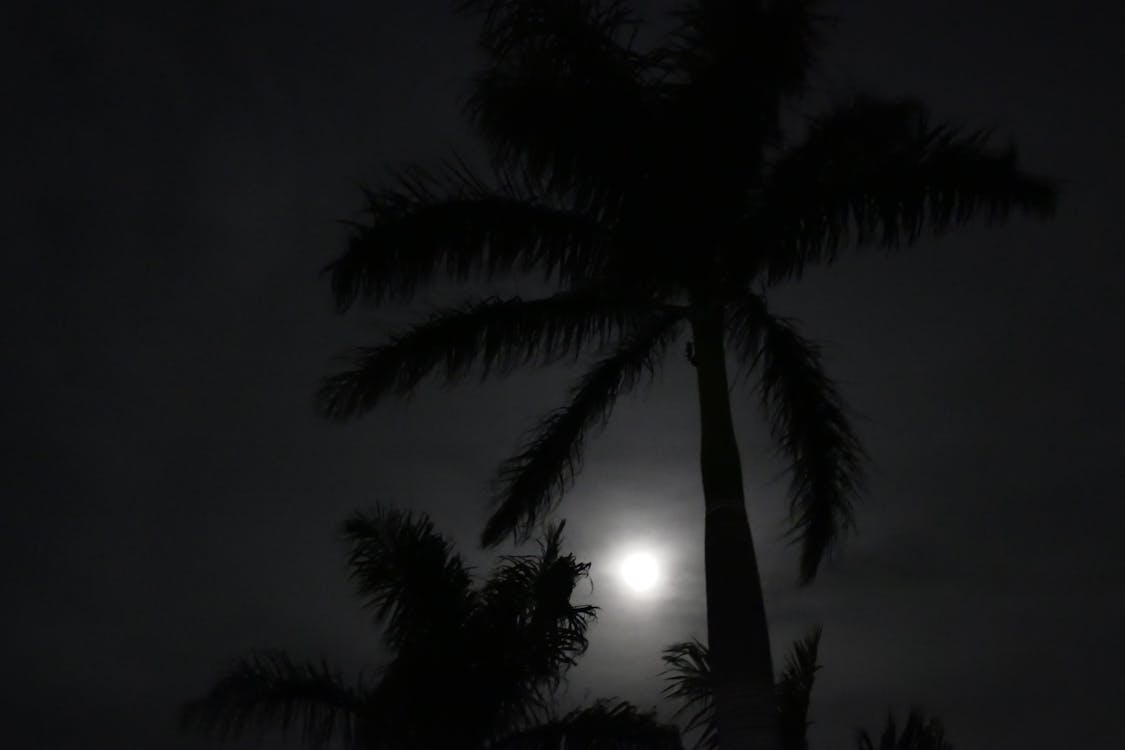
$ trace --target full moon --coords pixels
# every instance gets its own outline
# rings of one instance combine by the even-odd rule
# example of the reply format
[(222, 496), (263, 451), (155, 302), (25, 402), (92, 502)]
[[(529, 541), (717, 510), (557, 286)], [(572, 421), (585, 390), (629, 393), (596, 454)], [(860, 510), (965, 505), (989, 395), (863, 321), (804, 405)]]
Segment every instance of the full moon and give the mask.
[(644, 553), (635, 553), (629, 555), (623, 560), (620, 571), (625, 583), (636, 591), (641, 592), (651, 589), (657, 581), (658, 575), (658, 567), (656, 561), (651, 555)]

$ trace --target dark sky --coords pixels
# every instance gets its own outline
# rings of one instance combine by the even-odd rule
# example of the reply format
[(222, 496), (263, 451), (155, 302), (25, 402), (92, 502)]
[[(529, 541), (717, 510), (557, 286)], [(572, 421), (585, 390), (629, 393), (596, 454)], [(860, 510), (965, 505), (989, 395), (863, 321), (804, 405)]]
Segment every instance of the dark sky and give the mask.
[[(336, 525), (349, 510), (383, 500), (428, 510), (483, 565), (488, 558), (472, 550), (489, 475), (540, 411), (557, 403), (573, 373), (563, 369), (454, 389), (431, 388), (347, 427), (326, 424), (312, 411), (311, 394), (333, 355), (348, 345), (374, 342), (409, 315), (392, 309), (337, 318), (318, 269), (341, 249), (344, 232), (335, 220), (356, 215), (359, 182), (377, 180), (385, 164), (475, 149), (457, 106), (475, 64), (472, 22), (453, 16), (446, 1), (39, 4), (6, 18), (4, 217), (5, 464), (0, 545), (5, 642), (1, 743), (16, 750), (204, 749), (172, 731), (176, 704), (201, 691), (227, 658), (263, 645), (357, 665), (378, 660), (379, 648), (345, 583)], [(824, 625), (822, 678), (812, 706), (814, 748), (849, 747), (854, 727), (880, 724), (887, 709), (922, 705), (945, 718), (958, 749), (1125, 747), (1121, 702), (1125, 414), (1120, 190), (1125, 112), (1121, 91), (1123, 6), (1109, 2), (862, 2), (834, 5), (843, 19), (817, 82), (818, 92), (863, 89), (920, 95), (943, 117), (1015, 134), (1030, 168), (1069, 180), (1057, 219), (966, 230), (893, 257), (858, 255), (777, 294), (776, 302), (823, 342), (874, 460), (871, 488), (859, 509), (859, 534), (812, 588), (796, 589), (796, 555), (781, 539), (784, 486), (750, 395), (735, 403), (776, 651), (813, 624)], [(621, 405), (564, 507), (573, 549), (594, 563), (594, 601), (605, 608), (571, 694), (616, 694), (650, 704), (657, 699), (660, 646), (703, 631), (696, 418), (690, 368), (674, 356), (655, 387)], [(610, 563), (629, 544), (653, 545), (671, 569), (661, 595), (645, 600), (623, 595)]]

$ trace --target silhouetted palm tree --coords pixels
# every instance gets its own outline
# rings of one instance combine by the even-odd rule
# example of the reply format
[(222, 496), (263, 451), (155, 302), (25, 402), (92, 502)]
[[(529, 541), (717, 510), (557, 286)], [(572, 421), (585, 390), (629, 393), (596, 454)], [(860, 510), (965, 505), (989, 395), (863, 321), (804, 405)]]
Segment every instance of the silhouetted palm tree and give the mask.
[(506, 556), (481, 587), (474, 587), (469, 571), (426, 516), (395, 510), (380, 510), (371, 515), (355, 514), (343, 526), (350, 549), (348, 561), (357, 590), (382, 630), (382, 639), (393, 657), (375, 678), (369, 674), (351, 683), (324, 662), (299, 663), (282, 651), (263, 651), (235, 661), (205, 696), (184, 706), (182, 726), (224, 739), (271, 730), (296, 733), (314, 749), (334, 743), (372, 750), (411, 750), (504, 748), (510, 750), (549, 750), (590, 747), (626, 750), (680, 750), (678, 730), (623, 702), (601, 701), (552, 720), (552, 691), (587, 646), (586, 631), (596, 608), (571, 603), (571, 593), (590, 567), (561, 552), (561, 524), (551, 527), (540, 542), (538, 555)]
[(483, 543), (525, 537), (559, 498), (579, 467), (585, 438), (606, 423), (616, 399), (647, 379), (685, 327), (692, 333), (687, 355), (696, 368), (700, 409), (708, 636), (715, 667), (717, 721), (729, 748), (776, 748), (781, 740), (773, 708), (773, 673), (766, 620), (729, 401), (728, 355), (745, 371), (753, 370), (773, 436), (790, 463), (792, 535), (801, 542), (800, 579), (807, 583), (852, 521), (852, 502), (862, 480), (862, 451), (835, 387), (821, 367), (820, 350), (766, 304), (770, 287), (800, 278), (807, 265), (832, 263), (845, 248), (871, 246), (898, 248), (973, 219), (1002, 220), (1015, 210), (1047, 216), (1056, 204), (1054, 185), (1020, 171), (1013, 147), (993, 148), (986, 133), (937, 124), (918, 101), (854, 95), (787, 133), (781, 126), (806, 89), (822, 29), (819, 0), (681, 0), (674, 31), (650, 50), (637, 47), (635, 13), (620, 0), (466, 0), (465, 7), (484, 11), (482, 42), (489, 64), (476, 80), (467, 110), (491, 149), (496, 179), (485, 179), (457, 160), (435, 171), (406, 168), (386, 188), (367, 193), (369, 220), (356, 224), (347, 251), (330, 266), (335, 297), (342, 310), (360, 297), (374, 303), (409, 300), (417, 289), (442, 278), (465, 283), (506, 274), (536, 273), (557, 291), (541, 298), (485, 298), (442, 311), (385, 343), (355, 352), (351, 368), (329, 379), (320, 394), (324, 412), (339, 419), (365, 412), (386, 396), (411, 392), (431, 373), (456, 381), (475, 369), (491, 374), (600, 352), (563, 407), (546, 415), (521, 452), (505, 464)]
[(489, 745), (489, 750), (683, 750), (678, 728), (656, 722), (653, 714), (640, 712), (626, 701), (594, 701), (591, 706), (575, 710), (558, 719), (546, 721), (523, 731), (512, 733)]
[[(713, 700), (714, 688), (711, 658), (708, 647), (697, 640), (672, 644), (664, 650), (663, 659), (667, 667), (665, 671), (669, 684), (664, 693), (681, 704), (674, 716), (684, 720), (686, 731), (700, 733), (695, 747), (710, 750), (720, 747)], [(786, 656), (785, 666), (775, 685), (775, 704), (781, 732), (783, 750), (808, 750), (807, 735), (809, 706), (816, 675), (822, 666), (817, 662), (821, 631), (818, 626), (808, 635), (792, 644)]]
[(893, 715), (889, 715), (884, 730), (877, 745), (872, 740), (866, 731), (861, 730), (857, 737), (857, 750), (953, 750), (953, 746), (947, 741), (942, 723), (937, 719), (932, 717), (928, 719), (918, 710), (911, 710), (901, 733), (898, 733)]
[[(697, 750), (714, 750), (720, 746), (713, 702), (713, 686), (710, 655), (707, 646), (696, 640), (671, 645), (665, 649), (663, 658), (667, 666), (665, 673), (669, 683), (664, 693), (681, 704), (674, 715), (685, 721), (685, 731), (698, 733)], [(812, 688), (821, 665), (817, 662), (821, 632), (819, 627), (792, 645), (786, 656), (785, 666), (775, 685), (777, 713), (781, 731), (783, 750), (809, 750), (807, 731), (810, 724), (808, 717)], [(877, 746), (865, 730), (857, 732), (857, 750), (953, 750), (945, 737), (943, 725), (937, 718), (926, 718), (918, 709), (912, 709), (900, 734), (892, 713), (888, 716), (887, 723)]]

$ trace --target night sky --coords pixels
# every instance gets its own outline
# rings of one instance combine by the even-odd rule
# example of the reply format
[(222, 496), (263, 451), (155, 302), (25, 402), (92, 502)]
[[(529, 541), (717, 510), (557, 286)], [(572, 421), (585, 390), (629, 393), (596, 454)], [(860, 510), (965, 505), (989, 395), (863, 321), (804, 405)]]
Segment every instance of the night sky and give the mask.
[[(427, 510), (478, 566), (492, 558), (476, 549), (490, 475), (541, 411), (558, 404), (576, 370), (554, 369), (450, 389), (434, 385), (344, 427), (322, 421), (312, 406), (316, 383), (346, 346), (376, 342), (414, 313), (392, 308), (335, 316), (322, 266), (343, 249), (342, 219), (358, 217), (360, 183), (377, 183), (386, 165), (480, 151), (458, 110), (478, 60), (472, 20), (455, 16), (446, 0), (369, 2), (40, 3), (5, 18), (4, 250), (4, 499), (0, 529), (5, 645), (0, 744), (18, 750), (214, 748), (215, 744), (175, 735), (176, 706), (201, 692), (229, 658), (255, 647), (281, 646), (351, 668), (379, 662), (379, 643), (347, 585), (337, 525), (351, 509), (384, 501)], [(940, 117), (1015, 135), (1027, 168), (1067, 180), (1057, 218), (964, 229), (896, 255), (855, 254), (770, 298), (822, 343), (873, 460), (869, 492), (858, 508), (859, 533), (810, 589), (796, 587), (797, 553), (783, 541), (785, 485), (751, 393), (743, 391), (734, 404), (776, 652), (816, 623), (824, 626), (821, 680), (813, 696), (813, 749), (851, 747), (854, 728), (880, 726), (887, 710), (920, 705), (944, 718), (958, 750), (1125, 747), (1121, 705), (1125, 507), (1122, 207), (1125, 5), (1108, 2), (858, 1), (834, 5), (841, 18), (812, 99), (859, 89), (923, 97)], [(650, 706), (658, 700), (661, 646), (705, 632), (702, 593), (702, 511), (693, 371), (673, 355), (656, 385), (619, 405), (611, 427), (590, 445), (585, 469), (563, 507), (572, 550), (594, 563), (592, 600), (604, 608), (569, 696), (618, 695)], [(629, 546), (652, 547), (665, 565), (666, 583), (647, 599), (624, 593), (612, 563)], [(419, 300), (421, 307), (454, 299), (447, 290)]]

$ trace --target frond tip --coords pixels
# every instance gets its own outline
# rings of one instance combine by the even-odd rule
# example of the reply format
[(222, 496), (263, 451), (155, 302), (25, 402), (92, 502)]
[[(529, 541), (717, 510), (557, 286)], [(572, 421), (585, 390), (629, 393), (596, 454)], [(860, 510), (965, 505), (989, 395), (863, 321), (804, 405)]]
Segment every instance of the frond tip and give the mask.
[(760, 297), (749, 295), (742, 300), (731, 319), (730, 334), (745, 361), (753, 362), (758, 372), (760, 394), (774, 439), (789, 462), (791, 535), (801, 545), (800, 582), (807, 583), (814, 579), (821, 563), (853, 525), (853, 501), (863, 487), (865, 454), (835, 386), (823, 370), (819, 348), (799, 334), (792, 321), (771, 315)]
[(522, 541), (533, 531), (538, 520), (552, 508), (573, 479), (581, 464), (586, 435), (601, 428), (608, 419), (617, 398), (635, 388), (644, 378), (653, 376), (664, 350), (675, 334), (683, 312), (674, 311), (660, 314), (636, 329), (613, 353), (596, 363), (583, 377), (571, 392), (570, 402), (541, 421), (523, 450), (501, 466), (493, 512), (482, 535), (482, 545), (492, 547), (511, 534)]

